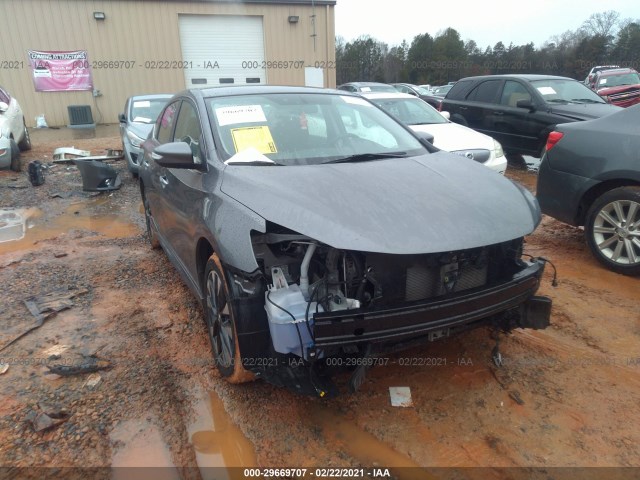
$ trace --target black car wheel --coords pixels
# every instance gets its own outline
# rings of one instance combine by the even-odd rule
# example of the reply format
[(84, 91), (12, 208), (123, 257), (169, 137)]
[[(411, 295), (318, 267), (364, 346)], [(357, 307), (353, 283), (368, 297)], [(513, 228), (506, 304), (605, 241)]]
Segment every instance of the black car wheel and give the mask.
[(24, 151), (31, 150), (32, 146), (31, 144), (30, 135), (28, 130), (26, 124), (24, 124), (24, 118), (23, 120), (24, 128), (24, 132), (23, 139), (19, 142), (18, 146), (21, 151)]
[(640, 187), (620, 187), (612, 190), (604, 194), (596, 200), (588, 212), (585, 228), (588, 245), (598, 260), (610, 269), (619, 273), (634, 275), (640, 274)]
[(13, 138), (10, 139), (11, 160), (10, 169), (16, 172), (20, 172), (22, 167), (21, 163), (20, 154), (20, 150), (18, 146)]
[(218, 370), (223, 378), (230, 383), (243, 383), (254, 379), (254, 375), (243, 368), (236, 334), (235, 313), (231, 304), (228, 284), (221, 264), (217, 255), (213, 254), (207, 262), (205, 273), (205, 293), (206, 297), (205, 308), (205, 317), (215, 363)]
[(146, 229), (147, 237), (152, 248), (157, 250), (161, 246), (152, 222), (152, 217), (150, 208), (148, 200), (145, 193), (144, 189), (141, 184), (141, 193), (146, 225)]

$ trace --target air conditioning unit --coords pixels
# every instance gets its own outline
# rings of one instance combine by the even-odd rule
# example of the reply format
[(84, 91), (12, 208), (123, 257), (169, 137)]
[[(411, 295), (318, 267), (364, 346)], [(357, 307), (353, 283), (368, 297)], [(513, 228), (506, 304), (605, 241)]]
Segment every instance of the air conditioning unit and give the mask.
[(68, 126), (70, 128), (95, 128), (95, 124), (93, 120), (92, 113), (90, 105), (68, 105), (68, 113), (70, 122)]

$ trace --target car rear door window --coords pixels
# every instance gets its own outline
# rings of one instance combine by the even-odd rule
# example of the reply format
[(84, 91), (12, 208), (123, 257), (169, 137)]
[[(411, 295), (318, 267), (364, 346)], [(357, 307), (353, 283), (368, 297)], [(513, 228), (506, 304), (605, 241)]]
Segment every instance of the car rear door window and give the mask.
[(197, 111), (193, 105), (187, 101), (183, 101), (176, 124), (173, 141), (178, 142), (184, 142), (190, 145), (196, 163), (202, 163), (201, 140), (201, 134), (202, 132)]
[(481, 83), (471, 91), (471, 93), (467, 96), (467, 100), (486, 103), (496, 103), (497, 96), (502, 80), (489, 80)]
[(11, 100), (11, 98), (7, 92), (3, 89), (0, 86), (0, 102), (3, 102), (9, 104)]
[(506, 80), (501, 97), (500, 102), (503, 105), (511, 107), (517, 107), (517, 102), (520, 100), (526, 100), (531, 101), (532, 99), (531, 95), (526, 88), (526, 87), (519, 82), (510, 80)]
[(180, 101), (176, 101), (167, 106), (158, 119), (156, 129), (156, 137), (159, 143), (167, 143), (172, 141), (175, 122)]

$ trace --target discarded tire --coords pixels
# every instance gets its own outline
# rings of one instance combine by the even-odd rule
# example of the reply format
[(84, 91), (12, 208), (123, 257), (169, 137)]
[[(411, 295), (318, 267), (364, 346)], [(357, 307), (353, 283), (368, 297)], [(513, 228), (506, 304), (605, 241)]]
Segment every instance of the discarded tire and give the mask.
[(38, 186), (44, 184), (45, 180), (44, 175), (44, 170), (43, 166), (41, 162), (36, 160), (37, 161), (30, 162), (28, 166), (28, 173), (30, 182), (34, 186)]

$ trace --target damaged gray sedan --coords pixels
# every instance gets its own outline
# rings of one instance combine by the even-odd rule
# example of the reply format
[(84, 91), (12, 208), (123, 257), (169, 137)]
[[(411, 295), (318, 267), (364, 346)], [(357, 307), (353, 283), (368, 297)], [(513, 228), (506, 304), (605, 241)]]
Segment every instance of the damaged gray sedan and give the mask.
[(186, 91), (173, 97), (159, 117), (146, 143), (140, 170), (140, 185), (150, 243), (162, 247), (189, 287), (202, 302), (216, 366), (223, 377), (234, 384), (257, 377), (302, 392), (323, 396), (337, 391), (331, 380), (335, 365), (357, 365), (348, 382), (352, 391), (362, 382), (366, 369), (380, 353), (447, 337), (463, 330), (486, 326), (503, 333), (516, 328), (545, 328), (549, 323), (551, 301), (536, 295), (544, 269), (545, 260), (523, 256), (523, 237), (533, 232), (541, 218), (535, 198), (526, 190), (474, 161), (438, 150), (365, 99), (341, 91), (294, 87), (241, 86)]

